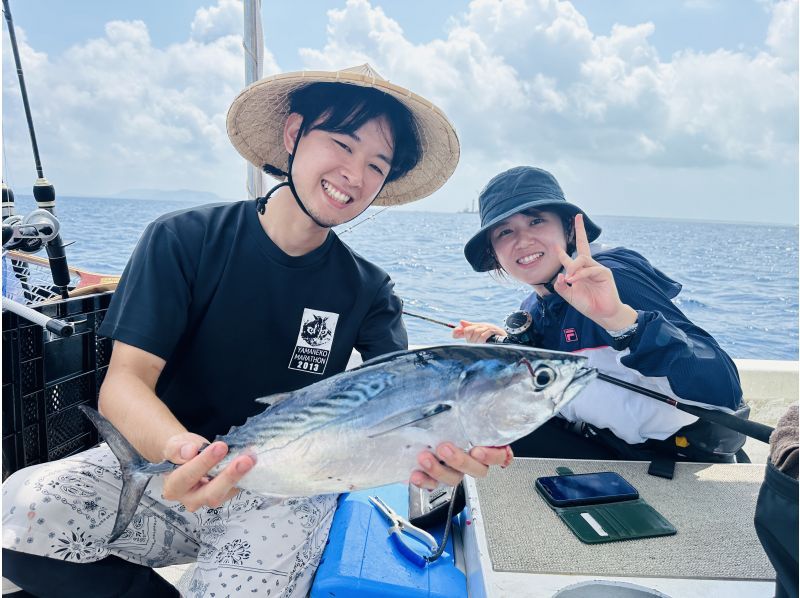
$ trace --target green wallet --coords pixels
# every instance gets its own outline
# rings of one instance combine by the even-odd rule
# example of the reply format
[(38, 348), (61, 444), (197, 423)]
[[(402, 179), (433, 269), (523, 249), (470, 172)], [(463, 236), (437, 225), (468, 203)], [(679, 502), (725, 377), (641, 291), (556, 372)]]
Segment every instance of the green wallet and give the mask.
[(673, 525), (642, 498), (635, 500), (560, 508), (554, 506), (554, 510), (562, 520), (582, 542), (591, 544), (667, 535), (673, 535), (678, 532)]
[[(677, 530), (669, 521), (642, 498), (605, 503), (559, 507), (550, 503), (537, 485), (536, 490), (547, 504), (582, 542), (592, 544), (676, 534)], [(571, 471), (566, 468), (557, 468), (559, 475), (570, 475)]]

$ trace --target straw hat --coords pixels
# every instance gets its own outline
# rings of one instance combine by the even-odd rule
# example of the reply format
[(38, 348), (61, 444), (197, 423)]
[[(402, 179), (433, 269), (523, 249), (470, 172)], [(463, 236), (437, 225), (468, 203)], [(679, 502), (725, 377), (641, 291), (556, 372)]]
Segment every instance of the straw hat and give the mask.
[(283, 137), (284, 126), (289, 113), (290, 97), (294, 91), (311, 83), (331, 82), (375, 88), (393, 97), (410, 110), (416, 124), (421, 153), (420, 162), (405, 175), (385, 185), (373, 205), (399, 205), (426, 197), (441, 187), (454, 171), (460, 157), (460, 144), (454, 128), (442, 111), (429, 101), (406, 89), (386, 81), (367, 64), (338, 71), (305, 71), (279, 74), (259, 80), (242, 91), (232, 103), (227, 116), (227, 132), (236, 150), (247, 160), (259, 168), (267, 164), (287, 172), (289, 155), (284, 146)]

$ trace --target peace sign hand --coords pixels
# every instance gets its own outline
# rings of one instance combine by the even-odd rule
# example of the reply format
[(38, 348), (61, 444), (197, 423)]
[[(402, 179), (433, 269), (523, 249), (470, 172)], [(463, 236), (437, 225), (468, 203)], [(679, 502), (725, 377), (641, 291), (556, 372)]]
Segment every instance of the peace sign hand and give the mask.
[(555, 248), (565, 272), (558, 274), (554, 287), (555, 291), (579, 312), (607, 330), (625, 329), (636, 321), (637, 313), (633, 308), (621, 302), (611, 270), (594, 260), (591, 254), (582, 214), (576, 214), (575, 219), (575, 230), (577, 255), (574, 260), (560, 247)]

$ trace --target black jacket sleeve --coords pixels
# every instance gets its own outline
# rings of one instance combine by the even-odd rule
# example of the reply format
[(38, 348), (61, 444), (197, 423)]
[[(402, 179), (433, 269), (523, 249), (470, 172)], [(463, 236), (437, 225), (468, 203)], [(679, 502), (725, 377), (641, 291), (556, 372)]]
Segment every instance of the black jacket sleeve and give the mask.
[(742, 393), (738, 372), (732, 360), (721, 348), (713, 337), (704, 330), (691, 322), (649, 276), (640, 275), (636, 270), (612, 268), (621, 300), (638, 311), (638, 329), (629, 347), (630, 353), (619, 360), (623, 365), (632, 368), (649, 377), (666, 377), (674, 393), (680, 398), (690, 402), (710, 405), (727, 410), (736, 410), (742, 402)]

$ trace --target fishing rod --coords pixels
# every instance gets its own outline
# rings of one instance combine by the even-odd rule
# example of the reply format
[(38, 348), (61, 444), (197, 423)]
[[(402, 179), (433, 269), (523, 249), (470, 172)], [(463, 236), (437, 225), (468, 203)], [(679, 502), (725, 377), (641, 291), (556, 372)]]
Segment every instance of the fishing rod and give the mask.
[[(55, 203), (56, 197), (54, 187), (44, 176), (37, 142), (32, 117), (13, 21), (9, 5), (9, 0), (3, 0), (3, 7), (20, 87), (34, 157), (37, 179), (33, 187), (33, 195), (39, 209), (49, 211), (55, 218)], [(59, 233), (55, 235), (45, 243), (53, 281), (63, 299), (69, 298), (70, 276), (63, 242)]]
[[(703, 408), (683, 403), (667, 395), (598, 371), (597, 378), (603, 381), (637, 393), (669, 405), (677, 409), (702, 419), (713, 422), (765, 443), (769, 443), (769, 438), (774, 428), (761, 423), (740, 418), (726, 412)], [(527, 343), (529, 339), (520, 339), (519, 334), (525, 334), (532, 320), (528, 312), (518, 311), (511, 314), (506, 320), (506, 329), (509, 334), (508, 338), (493, 336), (486, 342), (521, 344)], [(452, 324), (403, 310), (404, 314), (415, 317), (451, 328), (456, 327)]]
[(2, 309), (13, 313), (62, 337), (70, 337), (74, 332), (74, 326), (72, 323), (53, 318), (39, 312), (25, 305), (6, 297), (2, 297)]
[(441, 325), (453, 329), (457, 327), (450, 323), (419, 314), (403, 309), (402, 313), (413, 317)]

